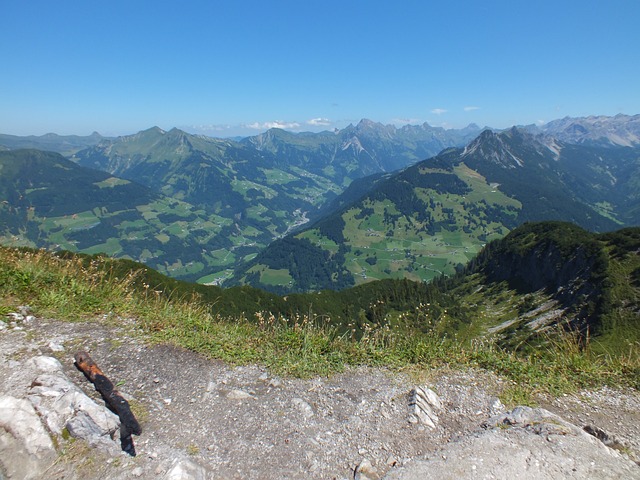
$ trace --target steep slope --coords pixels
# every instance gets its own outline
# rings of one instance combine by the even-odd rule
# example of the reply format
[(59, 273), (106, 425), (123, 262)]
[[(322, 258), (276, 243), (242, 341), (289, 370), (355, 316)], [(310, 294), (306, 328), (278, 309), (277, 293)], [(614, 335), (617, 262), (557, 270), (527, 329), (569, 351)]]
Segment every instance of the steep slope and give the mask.
[(506, 194), (521, 201), (523, 206), (517, 222), (545, 220), (567, 220), (596, 231), (609, 230), (625, 224), (635, 224), (637, 218), (632, 211), (639, 198), (634, 186), (640, 178), (640, 150), (620, 147), (606, 149), (602, 148), (567, 144), (543, 137), (535, 137), (515, 127), (500, 134), (486, 131), (465, 148), (459, 160), (485, 176)]
[(99, 171), (81, 167), (56, 153), (34, 150), (0, 151), (0, 242), (9, 245), (19, 245), (95, 253), (101, 252), (116, 256), (136, 259), (162, 271), (179, 277), (192, 276), (216, 261), (209, 252), (219, 248), (217, 235), (224, 221), (184, 202), (160, 195), (140, 185)]
[(548, 339), (557, 326), (577, 333), (596, 350), (618, 355), (637, 349), (640, 336), (640, 228), (629, 228), (610, 233), (593, 234), (574, 225), (561, 222), (526, 223), (502, 239), (488, 244), (458, 277), (449, 282), (448, 292), (456, 298), (465, 312), (463, 321), (445, 321), (437, 329), (469, 338), (488, 336), (504, 346), (521, 348), (525, 344), (535, 345)]
[(408, 278), (414, 280), (428, 280), (443, 273), (451, 274), (474, 256), (487, 241), (504, 236), (507, 232), (526, 221), (555, 220), (570, 221), (590, 230), (604, 231), (635, 224), (637, 218), (638, 192), (633, 189), (640, 178), (640, 162), (637, 150), (626, 148), (609, 148), (569, 145), (534, 136), (516, 128), (500, 133), (485, 131), (464, 149), (451, 149), (389, 177), (372, 182), (373, 188), (355, 202), (344, 202), (342, 209), (289, 238), (274, 243), (251, 262), (236, 272), (234, 280), (280, 292), (340, 288), (381, 278)]

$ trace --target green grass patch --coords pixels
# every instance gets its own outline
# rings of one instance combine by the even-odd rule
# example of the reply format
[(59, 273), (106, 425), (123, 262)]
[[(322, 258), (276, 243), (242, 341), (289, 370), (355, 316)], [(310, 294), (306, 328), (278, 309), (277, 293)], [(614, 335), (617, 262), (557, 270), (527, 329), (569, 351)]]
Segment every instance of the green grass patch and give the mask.
[(0, 248), (0, 311), (8, 311), (20, 304), (29, 303), (38, 315), (71, 320), (94, 319), (98, 316), (133, 318), (152, 341), (176, 344), (207, 356), (236, 364), (259, 363), (279, 374), (300, 376), (329, 375), (357, 365), (382, 366), (395, 369), (478, 368), (493, 371), (507, 381), (501, 396), (506, 403), (533, 403), (538, 392), (557, 395), (579, 389), (604, 385), (640, 388), (640, 360), (637, 348), (626, 355), (612, 356), (599, 353), (569, 333), (550, 334), (540, 348), (529, 354), (519, 354), (502, 349), (489, 342), (463, 342), (401, 327), (367, 325), (358, 336), (354, 330), (336, 329), (326, 317), (311, 312), (307, 315), (277, 316), (262, 311), (250, 319), (244, 316), (224, 317), (215, 313), (215, 306), (205, 304), (196, 297), (178, 297), (167, 295), (145, 284), (136, 286), (137, 274), (115, 275), (111, 259), (103, 257), (90, 258), (66, 255), (62, 257), (43, 252)]

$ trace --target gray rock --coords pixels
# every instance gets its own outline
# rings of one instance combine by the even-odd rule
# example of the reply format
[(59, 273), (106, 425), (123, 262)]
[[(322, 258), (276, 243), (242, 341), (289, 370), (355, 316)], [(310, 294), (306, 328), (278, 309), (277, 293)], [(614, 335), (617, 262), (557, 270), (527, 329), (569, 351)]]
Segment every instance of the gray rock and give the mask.
[(63, 352), (65, 349), (65, 347), (59, 343), (53, 342), (53, 341), (48, 344), (48, 345), (50, 349), (54, 352)]
[(274, 378), (270, 380), (268, 384), (270, 387), (277, 388), (282, 386), (282, 381), (278, 378)]
[(435, 430), (439, 420), (436, 412), (442, 410), (442, 405), (437, 395), (431, 389), (424, 387), (415, 387), (411, 392), (409, 398), (409, 421), (412, 423), (421, 423)]
[(141, 467), (137, 467), (132, 470), (131, 475), (134, 477), (141, 477), (143, 474), (143, 470)]
[(249, 393), (243, 390), (238, 389), (234, 389), (229, 392), (227, 396), (230, 399), (237, 400), (241, 400), (253, 398), (253, 396)]
[(354, 480), (376, 480), (380, 478), (379, 474), (377, 470), (368, 459), (365, 459), (356, 467), (354, 475)]
[(119, 428), (119, 418), (103, 405), (99, 405), (90, 398), (66, 377), (62, 369), (62, 365), (53, 357), (35, 357), (27, 362), (27, 366), (33, 366), (38, 374), (28, 391), (28, 398), (40, 415), (51, 432), (60, 435), (65, 427), (71, 436), (87, 441), (92, 447), (101, 447), (109, 451), (115, 452), (119, 450), (118, 444), (113, 440)]
[(304, 400), (300, 398), (293, 398), (291, 401), (296, 408), (300, 411), (305, 418), (310, 418), (314, 416), (314, 412), (312, 407), (309, 403)]
[(172, 465), (163, 477), (166, 480), (205, 480), (207, 476), (207, 472), (204, 467), (188, 459), (177, 459)]
[(640, 468), (577, 427), (543, 409), (532, 409), (528, 407), (518, 407), (512, 411), (493, 418), (485, 424), (486, 430), (469, 435), (449, 444), (429, 458), (412, 462), (403, 467), (389, 472), (385, 480), (414, 480), (432, 478), (447, 480), (476, 478), (495, 479), (529, 479), (534, 480), (577, 479), (607, 479), (611, 478), (640, 479)]
[(9, 396), (0, 396), (0, 459), (1, 471), (6, 472), (8, 478), (17, 478), (30, 479), (41, 478), (42, 474), (55, 458), (56, 454), (53, 444), (37, 413), (31, 403), (24, 399), (19, 399)]

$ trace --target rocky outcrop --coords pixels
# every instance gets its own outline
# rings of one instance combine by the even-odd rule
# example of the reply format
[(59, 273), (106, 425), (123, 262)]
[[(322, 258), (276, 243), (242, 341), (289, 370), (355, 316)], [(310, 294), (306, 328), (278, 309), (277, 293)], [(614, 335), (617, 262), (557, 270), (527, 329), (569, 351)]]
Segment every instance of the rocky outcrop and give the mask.
[(427, 387), (421, 387), (419, 386), (412, 389), (409, 398), (409, 409), (410, 413), (409, 420), (410, 423), (421, 423), (433, 429), (435, 429), (439, 421), (437, 413), (443, 408), (439, 398), (432, 390)]
[(30, 359), (27, 366), (33, 366), (37, 374), (28, 390), (27, 397), (37, 410), (44, 423), (50, 432), (57, 435), (62, 435), (65, 428), (71, 437), (82, 439), (86, 441), (92, 446), (115, 452), (120, 451), (113, 439), (117, 434), (120, 424), (118, 417), (103, 405), (99, 405), (90, 398), (64, 374), (62, 366), (58, 360), (52, 357), (39, 356)]
[(606, 297), (608, 259), (604, 252), (602, 244), (598, 242), (594, 235), (574, 225), (562, 222), (540, 222), (524, 224), (502, 239), (491, 243), (470, 263), (469, 270), (483, 274), (488, 282), (497, 283), (506, 281), (510, 287), (523, 294), (544, 291), (560, 306), (573, 329), (581, 331), (593, 330), (598, 327), (600, 313), (605, 307)]
[(40, 478), (57, 455), (52, 441), (33, 406), (28, 400), (3, 395), (0, 399), (0, 479), (4, 471), (8, 478), (33, 479)]
[(53, 357), (43, 356), (35, 356), (20, 366), (21, 377), (17, 380), (18, 387), (14, 392), (20, 396), (5, 395), (0, 397), (0, 473), (5, 472), (7, 478), (41, 478), (58, 456), (55, 446), (67, 436), (85, 441), (92, 447), (98, 448), (112, 455), (118, 454), (120, 448), (113, 439), (119, 428), (118, 417), (102, 405), (97, 404), (90, 398), (66, 376), (59, 361)]
[(610, 479), (615, 478), (640, 479), (640, 470), (638, 466), (581, 429), (546, 410), (518, 407), (510, 412), (491, 419), (484, 424), (485, 429), (450, 443), (426, 459), (414, 461), (401, 468), (392, 471), (384, 478), (388, 480), (420, 480), (430, 478), (453, 480), (472, 478), (549, 480), (564, 479)]

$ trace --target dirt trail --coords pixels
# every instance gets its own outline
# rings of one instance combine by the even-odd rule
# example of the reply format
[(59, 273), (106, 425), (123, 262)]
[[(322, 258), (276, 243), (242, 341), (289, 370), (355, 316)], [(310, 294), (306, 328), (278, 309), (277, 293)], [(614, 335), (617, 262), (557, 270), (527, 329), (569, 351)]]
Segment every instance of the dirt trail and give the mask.
[[(26, 323), (0, 330), (0, 395), (24, 396), (28, 385), (19, 373), (23, 363), (37, 355), (50, 355), (59, 359), (68, 377), (98, 403), (105, 404), (88, 381), (73, 365), (73, 354), (80, 350), (86, 350), (130, 403), (142, 426), (143, 433), (134, 439), (137, 456), (120, 453), (115, 456), (83, 448), (75, 441), (61, 444), (64, 453), (48, 471), (48, 478), (165, 478), (179, 460), (202, 467), (206, 478), (225, 479), (305, 478), (334, 479), (375, 478), (396, 473), (420, 459), (432, 458), (450, 443), (479, 430), (483, 421), (506, 410), (496, 397), (503, 382), (487, 372), (433, 371), (420, 381), (405, 374), (378, 369), (358, 368), (330, 378), (299, 379), (279, 378), (259, 366), (231, 366), (176, 347), (146, 344), (141, 336), (132, 334), (133, 326), (113, 327), (96, 322), (71, 323), (52, 320), (32, 319)], [(629, 453), (640, 452), (640, 398), (637, 393), (606, 390), (546, 400), (545, 407), (578, 426), (594, 425), (620, 440)], [(409, 391), (418, 384), (436, 392), (443, 406), (435, 430), (412, 419), (408, 411)], [(181, 478), (200, 478), (186, 473)]]

